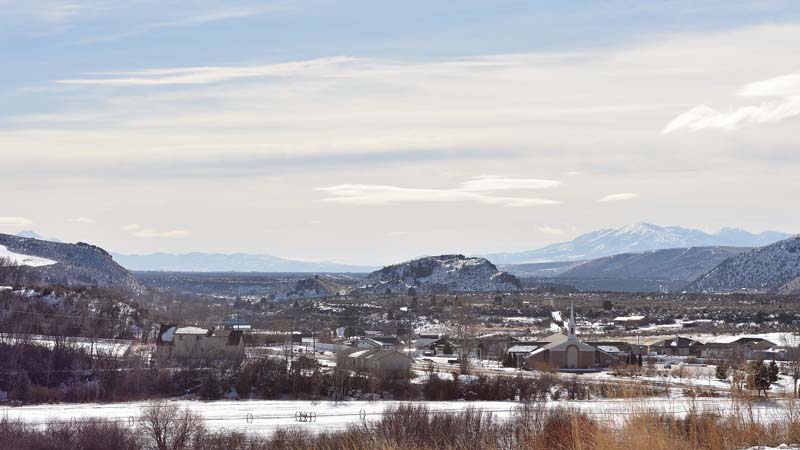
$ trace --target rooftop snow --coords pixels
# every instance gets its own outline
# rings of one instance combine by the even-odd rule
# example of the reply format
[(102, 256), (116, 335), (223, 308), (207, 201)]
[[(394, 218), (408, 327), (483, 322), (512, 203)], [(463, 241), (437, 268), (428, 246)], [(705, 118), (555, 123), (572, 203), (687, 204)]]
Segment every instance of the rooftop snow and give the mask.
[(196, 335), (200, 334), (205, 335), (209, 331), (203, 328), (195, 327), (183, 327), (178, 329), (173, 333), (177, 334), (188, 335)]

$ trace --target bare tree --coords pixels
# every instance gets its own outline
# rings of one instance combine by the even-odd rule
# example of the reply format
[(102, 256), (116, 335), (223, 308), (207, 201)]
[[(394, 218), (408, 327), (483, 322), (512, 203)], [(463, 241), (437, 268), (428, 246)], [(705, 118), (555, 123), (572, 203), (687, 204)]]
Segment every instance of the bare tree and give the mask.
[(140, 416), (140, 429), (151, 441), (151, 448), (158, 450), (182, 450), (188, 448), (193, 439), (197, 438), (204, 430), (201, 417), (187, 409), (180, 409), (176, 406), (164, 401), (157, 401), (149, 404), (142, 412)]

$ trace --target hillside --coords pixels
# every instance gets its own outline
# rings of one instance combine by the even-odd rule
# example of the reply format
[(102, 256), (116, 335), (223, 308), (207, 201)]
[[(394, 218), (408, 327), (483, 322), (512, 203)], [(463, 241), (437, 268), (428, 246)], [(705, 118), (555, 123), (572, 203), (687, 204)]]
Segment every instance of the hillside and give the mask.
[(135, 277), (113, 260), (112, 256), (100, 247), (84, 243), (71, 244), (0, 234), (0, 250), (18, 264), (25, 266), (39, 277), (43, 282), (55, 284), (82, 285), (91, 285), (120, 288), (141, 293), (145, 288)]
[(677, 227), (666, 227), (645, 223), (638, 223), (617, 229), (603, 229), (579, 236), (572, 241), (553, 244), (540, 249), (520, 252), (490, 254), (484, 256), (499, 264), (515, 264), (540, 262), (590, 260), (626, 253), (636, 253), (654, 250), (676, 248), (729, 246), (734, 247), (758, 247), (788, 238), (790, 234), (769, 231), (756, 234), (737, 229), (727, 228), (712, 234), (700, 230)]
[(116, 261), (129, 270), (136, 271), (195, 272), (260, 272), (264, 273), (311, 272), (319, 273), (326, 272), (334, 273), (351, 272), (370, 272), (374, 267), (355, 266), (330, 262), (311, 262), (286, 259), (264, 254), (235, 253), (231, 254), (194, 252), (182, 254), (158, 253), (139, 255), (113, 254)]
[(671, 280), (689, 282), (693, 281), (718, 265), (725, 260), (749, 249), (737, 247), (692, 247), (686, 248), (666, 249), (635, 253), (626, 253), (585, 262), (557, 276), (568, 278), (582, 278)]
[(691, 291), (698, 292), (731, 292), (744, 290), (757, 292), (792, 293), (800, 293), (798, 278), (800, 278), (800, 235), (770, 245), (745, 252), (733, 258), (727, 260), (698, 279), (687, 288)]
[(370, 274), (366, 279), (363, 285), (355, 290), (356, 292), (381, 294), (389, 292), (394, 293), (406, 293), (412, 288), (417, 292), (424, 293), (453, 292), (504, 291), (514, 291), (522, 289), (522, 284), (515, 276), (498, 270), (496, 266), (484, 258), (468, 257), (461, 255), (443, 255), (439, 256), (427, 257), (385, 267)]

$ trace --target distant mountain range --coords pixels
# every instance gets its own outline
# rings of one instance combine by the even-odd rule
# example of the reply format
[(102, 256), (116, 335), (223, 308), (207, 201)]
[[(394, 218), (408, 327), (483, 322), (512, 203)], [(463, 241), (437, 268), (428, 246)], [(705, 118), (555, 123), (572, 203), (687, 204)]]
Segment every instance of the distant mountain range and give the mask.
[(498, 253), (483, 255), (498, 265), (546, 262), (591, 260), (626, 253), (632, 253), (674, 248), (707, 247), (760, 247), (790, 237), (787, 233), (768, 231), (756, 234), (741, 229), (725, 228), (716, 233), (709, 233), (699, 230), (672, 226), (666, 227), (645, 223), (639, 223), (616, 229), (604, 229), (581, 235), (571, 241), (553, 244), (536, 250), (506, 253)]
[(92, 285), (119, 288), (136, 292), (142, 292), (146, 289), (134, 276), (113, 260), (111, 255), (99, 247), (84, 243), (70, 244), (4, 234), (0, 234), (0, 255), (5, 254), (18, 264), (26, 266), (26, 270), (33, 271), (42, 281), (52, 284), (77, 285)]
[(376, 269), (376, 267), (359, 266), (327, 262), (310, 262), (285, 259), (263, 254), (235, 253), (231, 254), (209, 253), (200, 253), (196, 252), (183, 254), (157, 253), (139, 255), (113, 254), (115, 260), (120, 264), (130, 270), (137, 271), (208, 272), (292, 272), (341, 273), (348, 272), (365, 273)]
[(719, 293), (747, 291), (786, 294), (800, 294), (800, 235), (759, 248), (753, 249), (726, 260), (690, 285), (687, 290), (698, 292), (715, 292)]

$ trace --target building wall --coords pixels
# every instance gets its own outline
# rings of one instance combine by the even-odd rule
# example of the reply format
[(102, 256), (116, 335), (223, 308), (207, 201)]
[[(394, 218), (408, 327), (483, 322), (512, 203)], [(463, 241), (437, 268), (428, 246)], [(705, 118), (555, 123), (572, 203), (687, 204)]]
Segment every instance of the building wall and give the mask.
[(244, 357), (244, 350), (243, 343), (240, 341), (239, 345), (226, 345), (227, 341), (227, 336), (184, 335), (175, 335), (174, 344), (173, 356), (178, 359), (234, 359)]

